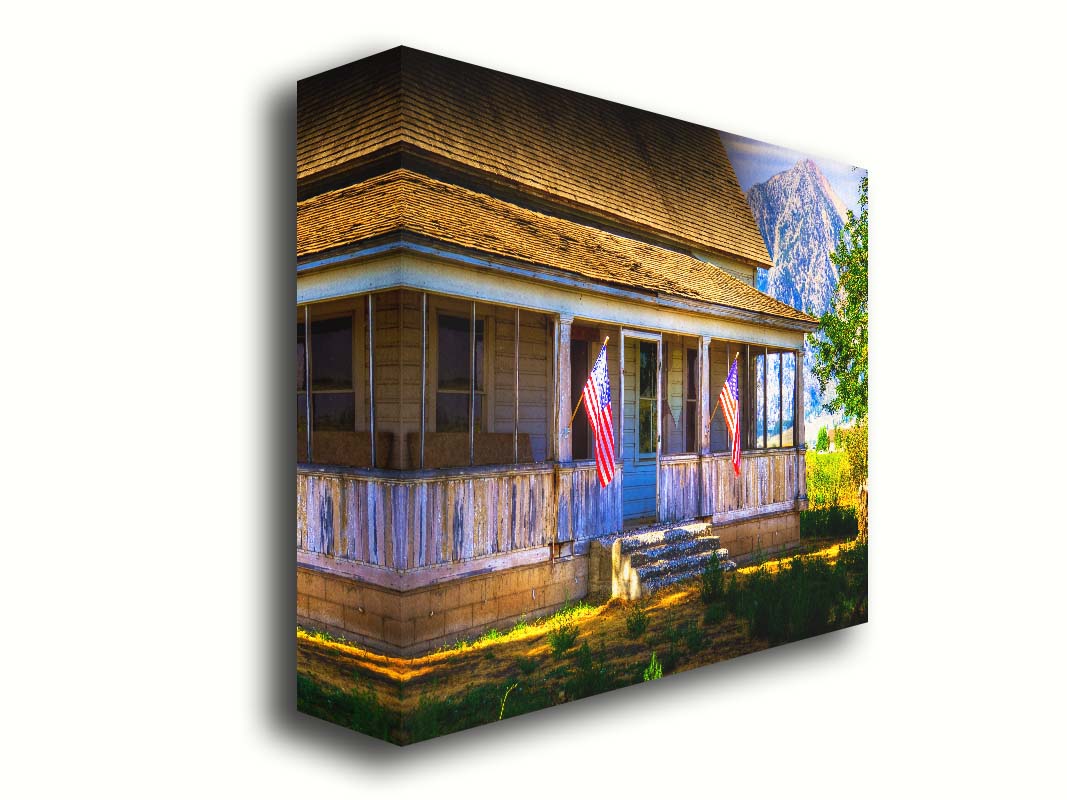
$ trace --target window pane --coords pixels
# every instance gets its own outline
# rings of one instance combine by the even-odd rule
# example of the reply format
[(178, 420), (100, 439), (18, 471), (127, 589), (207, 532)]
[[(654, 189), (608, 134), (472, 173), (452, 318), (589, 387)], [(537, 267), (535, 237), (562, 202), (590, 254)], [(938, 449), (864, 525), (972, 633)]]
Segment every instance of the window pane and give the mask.
[[(439, 392), (437, 396), (436, 419), (436, 432), (464, 432), (469, 430), (469, 407), (468, 402), (469, 394), (453, 392)], [(475, 432), (482, 432), (484, 428), (483, 420), (484, 396), (480, 394), (475, 394)]]
[(654, 343), (648, 342), (640, 342), (640, 397), (655, 397), (656, 360), (656, 348)]
[(312, 382), (314, 390), (327, 389), (352, 389), (352, 323), (350, 317), (339, 318), (312, 322), (311, 328)]
[(355, 421), (354, 395), (348, 392), (313, 394), (312, 406), (314, 423), (314, 430), (319, 431), (354, 431)]
[[(438, 389), (470, 390), (470, 318), (440, 315), (438, 319)], [(475, 359), (475, 377), (477, 390), (484, 389), (484, 321), (478, 320), (476, 324)]]
[(795, 395), (795, 354), (788, 353), (783, 355), (783, 395), (782, 399), (783, 409), (783, 419), (782, 446), (787, 447), (794, 446), (794, 435), (795, 421), (794, 417)]
[(755, 357), (754, 386), (756, 405), (755, 420), (755, 438), (754, 447), (759, 448), (764, 447), (764, 420), (765, 416), (764, 399), (764, 357), (762, 354)]
[(768, 447), (780, 447), (780, 382), (781, 372), (780, 353), (768, 354), (767, 371), (767, 413)]
[(296, 363), (297, 385), (297, 391), (304, 391), (306, 382), (305, 343), (304, 327), (303, 324), (297, 324), (297, 342)]
[(698, 387), (697, 360), (697, 351), (693, 349), (686, 350), (687, 366), (687, 380), (686, 397), (690, 400), (696, 400)]
[(696, 434), (698, 407), (696, 401), (687, 401), (686, 406), (687, 417), (686, 426), (686, 439), (685, 448), (686, 452), (692, 453), (696, 452)]
[(469, 395), (458, 393), (438, 393), (436, 407), (436, 432), (460, 432), (468, 430), (468, 401)]
[(639, 452), (646, 454), (655, 452), (654, 436), (654, 419), (655, 401), (643, 398), (640, 401), (639, 426)]

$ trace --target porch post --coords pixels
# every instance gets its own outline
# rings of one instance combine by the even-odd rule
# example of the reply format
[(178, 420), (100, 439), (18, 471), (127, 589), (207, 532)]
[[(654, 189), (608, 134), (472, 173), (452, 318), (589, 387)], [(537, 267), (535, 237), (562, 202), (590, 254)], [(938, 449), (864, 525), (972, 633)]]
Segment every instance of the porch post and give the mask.
[(518, 441), (519, 425), (518, 421), (519, 411), (519, 370), (520, 348), (520, 308), (516, 306), (515, 311), (514, 334), (514, 399), (513, 422), (513, 459), (514, 463), (518, 464)]
[(572, 409), (570, 404), (571, 394), (571, 377), (570, 373), (571, 353), (571, 332), (573, 317), (561, 314), (559, 318), (558, 331), (557, 365), (557, 416), (558, 420), (557, 431), (557, 454), (559, 462), (570, 462), (572, 458), (572, 445), (570, 420)]
[(795, 444), (797, 448), (797, 486), (798, 500), (801, 510), (806, 510), (808, 498), (806, 488), (806, 447), (804, 415), (804, 370), (803, 366), (804, 350), (802, 349), (796, 352), (795, 362), (796, 366), (795, 384), (796, 399), (794, 403), (795, 423)]
[(427, 292), (422, 292), (421, 337), (421, 373), (420, 396), (420, 428), (419, 451), (419, 468), (424, 470), (425, 466), (426, 399), (427, 338)]
[(476, 346), (476, 301), (471, 300), (470, 340), (469, 367), (470, 371), (469, 420), (469, 462), (472, 467), (475, 461), (475, 434), (474, 434), (476, 386), (475, 374), (476, 368), (475, 358)]
[(375, 347), (374, 340), (373, 294), (367, 294), (367, 311), (369, 362), (369, 424), (370, 440), (371, 468), (377, 468), (376, 454), (375, 411), (374, 351)]
[(711, 451), (711, 440), (710, 420), (712, 410), (710, 390), (710, 357), (709, 350), (711, 342), (711, 337), (703, 334), (700, 338), (699, 365), (699, 388), (700, 396), (699, 417), (700, 423), (698, 448), (701, 455), (708, 455)]
[(309, 306), (305, 304), (304, 309), (305, 355), (305, 386), (306, 436), (307, 458), (308, 463), (313, 463), (312, 444), (311, 369), (311, 331), (309, 321)]

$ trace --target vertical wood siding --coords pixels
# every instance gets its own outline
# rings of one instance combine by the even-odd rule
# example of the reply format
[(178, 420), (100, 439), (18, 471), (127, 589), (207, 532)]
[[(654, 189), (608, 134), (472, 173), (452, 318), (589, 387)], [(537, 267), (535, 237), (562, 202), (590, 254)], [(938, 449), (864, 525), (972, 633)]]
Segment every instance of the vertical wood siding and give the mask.
[(696, 518), (702, 515), (701, 504), (701, 461), (699, 456), (688, 456), (683, 458), (675, 457), (660, 462), (660, 487), (658, 519), (663, 522), (674, 522)]
[(558, 467), (557, 525), (559, 541), (580, 541), (620, 531), (622, 527), (622, 515), (621, 488), (623, 484), (621, 470), (617, 470), (615, 478), (607, 487), (601, 488), (594, 466)]
[[(421, 478), (400, 481), (343, 474), (297, 473), (297, 524), (298, 546), (303, 551), (400, 570), (430, 566), (545, 545), (552, 542), (556, 524), (555, 479), (551, 466), (524, 471)], [(580, 491), (572, 493), (580, 510), (590, 506)], [(606, 513), (602, 507), (592, 517)]]
[(710, 468), (709, 481), (712, 492), (711, 503), (711, 513), (716, 514), (739, 511), (750, 511), (757, 513), (761, 507), (795, 500), (797, 496), (797, 461), (795, 452), (790, 450), (781, 452), (743, 455), (741, 475), (735, 478), (729, 456), (717, 456), (708, 460)]

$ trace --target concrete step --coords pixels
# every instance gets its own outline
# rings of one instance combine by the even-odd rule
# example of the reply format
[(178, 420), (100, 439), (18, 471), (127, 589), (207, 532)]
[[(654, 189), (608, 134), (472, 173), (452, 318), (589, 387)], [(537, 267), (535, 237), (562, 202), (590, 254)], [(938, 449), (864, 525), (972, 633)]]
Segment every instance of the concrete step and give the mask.
[(697, 555), (719, 549), (719, 536), (703, 536), (695, 538), (679, 540), (648, 548), (630, 552), (631, 566), (638, 567), (657, 561), (667, 560), (692, 555)]
[(643, 584), (661, 577), (685, 573), (692, 571), (701, 572), (707, 564), (712, 561), (713, 555), (717, 555), (721, 565), (728, 560), (729, 554), (726, 547), (682, 556), (661, 559), (639, 566), (635, 567), (640, 580)]
[(715, 555), (726, 572), (737, 567), (729, 558), (728, 549), (720, 547), (720, 538), (712, 534), (710, 523), (695, 522), (689, 524), (666, 526), (634, 533), (612, 540), (603, 540), (593, 543), (590, 549), (590, 593), (630, 599), (639, 598), (673, 583), (698, 577)]
[(624, 536), (617, 540), (620, 546), (620, 550), (624, 555), (658, 545), (688, 540), (709, 534), (712, 526), (708, 523), (691, 523), (686, 525), (673, 526)]

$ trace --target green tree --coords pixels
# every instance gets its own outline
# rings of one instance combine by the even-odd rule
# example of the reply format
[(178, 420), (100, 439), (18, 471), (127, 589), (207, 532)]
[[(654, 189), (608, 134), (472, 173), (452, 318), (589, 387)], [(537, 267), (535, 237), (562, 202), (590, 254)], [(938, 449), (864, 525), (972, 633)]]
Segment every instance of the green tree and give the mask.
[(817, 452), (826, 452), (829, 447), (829, 443), (828, 434), (826, 426), (821, 426), (817, 434), (816, 449)]
[(837, 383), (835, 397), (823, 405), (830, 414), (842, 411), (847, 417), (866, 419), (868, 406), (868, 181), (864, 175), (859, 186), (859, 216), (848, 210), (846, 223), (830, 259), (839, 269), (838, 293), (833, 308), (821, 316), (819, 331), (808, 336), (814, 355), (812, 370), (823, 393), (831, 379)]

